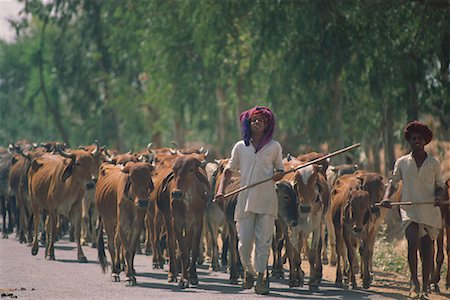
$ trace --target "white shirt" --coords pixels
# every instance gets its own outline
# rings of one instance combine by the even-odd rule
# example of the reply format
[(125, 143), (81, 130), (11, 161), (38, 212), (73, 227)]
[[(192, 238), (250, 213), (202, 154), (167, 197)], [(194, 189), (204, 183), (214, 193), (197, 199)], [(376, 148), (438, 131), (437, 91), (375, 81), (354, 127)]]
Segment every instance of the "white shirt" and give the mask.
[[(402, 202), (410, 201), (414, 203), (427, 202), (434, 202), (434, 193), (436, 188), (440, 187), (444, 187), (444, 182), (442, 178), (440, 164), (437, 159), (428, 154), (421, 167), (417, 168), (415, 160), (411, 153), (399, 158), (395, 163), (392, 181), (395, 186), (401, 180), (403, 181), (402, 196)], [(430, 205), (419, 205), (401, 206), (401, 211), (402, 221), (412, 221), (417, 223), (431, 226), (437, 228), (442, 228), (442, 220), (440, 208)]]
[[(284, 170), (282, 159), (282, 149), (280, 144), (276, 141), (271, 141), (255, 153), (255, 149), (251, 142), (247, 147), (242, 139), (234, 145), (227, 167), (233, 170), (240, 170), (240, 187), (248, 185), (271, 178), (274, 174), (274, 170)], [(258, 214), (268, 214), (277, 218), (278, 212), (278, 202), (276, 193), (275, 182), (271, 180), (247, 189), (239, 193), (235, 212), (235, 221), (244, 217), (246, 212), (250, 212)]]

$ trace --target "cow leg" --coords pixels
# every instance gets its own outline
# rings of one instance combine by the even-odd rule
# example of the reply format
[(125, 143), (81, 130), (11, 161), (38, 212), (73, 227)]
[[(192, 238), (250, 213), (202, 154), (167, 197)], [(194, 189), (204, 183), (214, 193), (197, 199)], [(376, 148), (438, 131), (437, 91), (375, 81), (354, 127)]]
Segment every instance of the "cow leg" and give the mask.
[[(152, 232), (153, 232), (152, 239), (153, 261), (153, 268), (156, 269), (163, 269), (164, 267), (165, 259), (163, 253), (163, 247), (160, 242), (162, 229), (163, 226), (160, 213), (156, 212), (153, 219)], [(166, 240), (167, 242), (167, 238), (166, 236)]]
[[(443, 240), (444, 230), (442, 229), (439, 234), (438, 238), (436, 242), (437, 246), (436, 255), (436, 262), (435, 264), (433, 260), (432, 262), (432, 275), (431, 282), (433, 285), (435, 292), (439, 293), (440, 291), (438, 284), (439, 284), (440, 278), (440, 274), (443, 262), (444, 262), (444, 257)], [(436, 251), (432, 251), (433, 255)], [(434, 246), (434, 241), (433, 244)]]
[(174, 224), (174, 229), (177, 241), (178, 241), (179, 249), (181, 260), (181, 276), (180, 281), (178, 286), (183, 289), (189, 287), (189, 278), (187, 269), (189, 265), (190, 246), (190, 242), (189, 242), (192, 237), (192, 231), (187, 229), (183, 226), (178, 224)]
[(171, 216), (164, 213), (164, 218), (167, 231), (167, 240), (169, 251), (169, 263), (168, 282), (177, 282), (178, 269), (177, 268), (177, 258), (175, 250), (176, 248), (176, 239), (173, 227), (172, 226)]
[[(143, 226), (144, 220), (144, 215), (137, 212), (136, 219), (128, 230), (131, 234), (131, 238), (127, 241), (123, 239), (122, 240), (125, 247), (126, 271), (126, 281), (128, 286), (132, 286), (136, 285), (136, 282), (134, 266), (134, 259), (136, 252), (137, 247), (140, 247), (140, 234)], [(123, 232), (121, 228), (121, 237)]]
[(207, 251), (209, 254), (211, 258), (210, 264), (210, 268), (214, 271), (218, 271), (219, 269), (218, 252), (218, 245), (217, 240), (218, 232), (218, 228), (217, 224), (214, 224), (214, 220), (212, 220), (208, 214), (208, 210), (207, 208), (205, 215), (205, 219), (207, 230)]
[(86, 191), (84, 196), (82, 199), (82, 203), (81, 208), (82, 206), (81, 226), (81, 232), (80, 241), (81, 245), (86, 246), (89, 241), (90, 241), (89, 230), (89, 203), (88, 197), (87, 195), (88, 191)]
[(37, 254), (39, 250), (39, 245), (38, 232), (41, 215), (40, 209), (38, 205), (35, 200), (31, 202), (32, 204), (32, 208), (34, 217), (33, 222), (34, 220), (33, 237), (33, 242), (31, 250), (31, 252), (33, 256), (37, 255)]
[(229, 245), (230, 257), (230, 274), (229, 283), (234, 285), (238, 284), (238, 280), (239, 276), (238, 271), (238, 259), (239, 259), (237, 247), (237, 236), (236, 227), (234, 221), (235, 220), (229, 220), (228, 218), (227, 222), (229, 241), (228, 240)]
[(319, 284), (321, 280), (322, 276), (322, 272), (321, 251), (322, 250), (321, 231), (320, 226), (319, 229), (315, 230), (313, 234), (311, 246), (308, 258), (309, 258), (310, 270), (309, 291), (319, 291)]
[(98, 211), (95, 205), (93, 204), (91, 204), (90, 209), (90, 229), (92, 242), (91, 247), (93, 248), (97, 248), (97, 231), (98, 224), (97, 226), (99, 216), (98, 215)]
[(290, 288), (295, 287), (299, 287), (303, 286), (303, 282), (300, 281), (300, 275), (299, 270), (301, 263), (301, 258), (300, 254), (302, 250), (298, 248), (300, 243), (293, 243), (291, 239), (289, 237), (286, 241), (286, 250), (288, 255), (289, 263), (289, 286)]
[[(195, 246), (196, 244), (197, 245), (203, 237), (202, 231), (198, 229), (203, 227), (200, 223), (198, 228), (195, 224), (191, 231), (191, 237), (188, 241), (188, 248), (191, 249), (192, 253), (192, 259), (189, 264), (188, 272), (189, 276), (189, 280), (190, 284), (194, 285), (198, 285), (198, 277), (197, 273), (196, 266), (198, 259), (198, 257), (202, 255), (199, 248)], [(203, 220), (201, 218), (200, 222), (201, 224)], [(194, 246), (192, 247), (193, 244)]]
[(45, 256), (47, 260), (55, 260), (54, 247), (55, 240), (56, 224), (56, 212), (52, 211), (50, 211), (47, 216), (46, 221), (46, 226), (47, 236), (48, 240), (46, 250), (46, 254)]
[(152, 255), (152, 244), (151, 239), (152, 241), (152, 235), (151, 233), (153, 229), (152, 227), (151, 220), (152, 219), (147, 213), (144, 219), (145, 229), (145, 231), (144, 252), (146, 256)]
[(228, 264), (229, 241), (229, 232), (227, 223), (226, 222), (228, 221), (225, 220), (222, 231), (220, 235), (222, 242), (221, 262), (222, 269), (223, 268), (225, 268), (225, 272), (226, 271)]
[(27, 217), (28, 213), (27, 213), (24, 201), (25, 201), (24, 197), (22, 197), (21, 193), (17, 193), (17, 197), (16, 197), (19, 210), (19, 222), (20, 226), (19, 233), (19, 242), (22, 243), (26, 243), (26, 238), (25, 233), (28, 227), (27, 224)]
[(363, 286), (364, 290), (369, 288), (371, 283), (370, 266), (370, 258), (372, 254), (369, 243), (368, 244), (367, 240), (363, 240), (361, 243), (359, 250), (360, 250), (361, 264), (361, 273), (363, 281)]
[(449, 225), (445, 225), (446, 241), (446, 245), (447, 261), (447, 270), (446, 279), (445, 288), (448, 289), (450, 288), (450, 258), (449, 260), (450, 254), (450, 227)]
[(351, 233), (348, 233), (345, 228), (344, 231), (344, 239), (347, 251), (347, 255), (349, 263), (349, 266), (348, 271), (350, 275), (350, 279), (352, 284), (352, 289), (357, 289), (357, 285), (354, 268), (355, 258), (355, 244), (352, 237), (351, 238)]
[(325, 215), (324, 217), (324, 221), (325, 225), (324, 228), (326, 228), (327, 234), (328, 246), (323, 243), (323, 245), (324, 249), (329, 248), (330, 252), (330, 258), (329, 262), (331, 266), (335, 266), (336, 264), (337, 259), (336, 248), (336, 235), (333, 222), (331, 213), (331, 209), (329, 209)]
[(8, 235), (6, 223), (6, 197), (8, 197), (4, 195), (0, 195), (0, 207), (2, 215), (3, 224), (2, 231), (2, 238), (4, 239), (8, 238)]
[(198, 245), (198, 253), (197, 262), (200, 266), (201, 265), (204, 263), (205, 259), (205, 239), (207, 234), (206, 233), (206, 227), (204, 222), (202, 220), (202, 222), (199, 241)]
[(81, 232), (81, 201), (78, 201), (72, 209), (71, 217), (72, 221), (72, 226), (74, 230), (74, 240), (76, 241), (77, 245), (77, 254), (78, 262), (82, 263), (86, 263), (87, 262), (87, 258), (85, 256), (81, 246), (81, 240), (80, 242)]

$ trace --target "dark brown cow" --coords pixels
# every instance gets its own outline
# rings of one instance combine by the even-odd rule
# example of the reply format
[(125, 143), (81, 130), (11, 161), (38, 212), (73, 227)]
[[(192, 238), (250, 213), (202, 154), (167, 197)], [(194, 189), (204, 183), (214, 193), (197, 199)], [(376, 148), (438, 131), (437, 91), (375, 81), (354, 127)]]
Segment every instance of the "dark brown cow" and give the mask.
[(383, 176), (377, 173), (364, 171), (365, 170), (360, 170), (354, 173), (354, 174), (361, 182), (362, 189), (366, 190), (369, 194), (370, 198), (371, 212), (371, 216), (369, 220), (369, 224), (367, 227), (366, 237), (368, 242), (366, 244), (360, 245), (361, 249), (369, 258), (369, 262), (370, 284), (373, 278), (372, 263), (373, 255), (377, 233), (389, 210), (389, 209), (381, 207), (376, 207), (375, 204), (382, 201), (385, 191), (385, 185), (383, 181)]
[[(149, 201), (149, 197), (154, 188), (152, 179), (153, 165), (146, 162), (129, 162), (124, 166), (114, 166), (106, 164), (102, 164), (99, 174), (98, 184), (96, 190), (96, 205), (105, 227), (108, 238), (108, 248), (111, 256), (112, 264), (112, 277), (113, 281), (120, 281), (119, 272), (119, 259), (122, 246), (123, 248), (126, 262), (125, 269), (127, 285), (135, 285), (136, 281), (134, 267), (134, 259), (139, 242), (140, 234), (144, 224), (144, 218)], [(106, 260), (103, 242), (103, 237), (99, 235), (98, 248), (99, 260), (104, 273), (106, 269)]]
[(31, 204), (28, 195), (28, 172), (31, 165), (31, 161), (45, 153), (43, 149), (38, 149), (25, 153), (20, 149), (20, 154), (15, 154), (12, 158), (12, 165), (9, 174), (9, 185), (15, 196), (17, 205), (19, 210), (20, 224), (19, 229), (20, 227), (19, 239), (20, 243), (28, 242), (31, 246), (32, 238), (31, 225), (32, 219)]
[(205, 172), (201, 167), (201, 160), (191, 156), (180, 155), (173, 162), (171, 170), (160, 163), (158, 167), (158, 175), (155, 175), (155, 193), (153, 196), (157, 201), (158, 209), (162, 212), (166, 226), (170, 261), (168, 278), (169, 282), (173, 282), (177, 280), (178, 271), (176, 267), (176, 258), (175, 254), (176, 242), (178, 242), (182, 272), (179, 286), (183, 288), (189, 287), (189, 283), (194, 285), (198, 284), (198, 279), (196, 269), (196, 263), (198, 255), (203, 219), (204, 211), (207, 201), (207, 194), (210, 188)]
[[(433, 265), (430, 284), (432, 284), (434, 290), (438, 293), (441, 292), (438, 285), (440, 280), (442, 264), (444, 263), (444, 236), (446, 241), (446, 246), (445, 251), (447, 255), (447, 271), (445, 285), (446, 289), (450, 288), (450, 259), (449, 261), (450, 253), (450, 205), (445, 204), (440, 206), (441, 212), (443, 219), (443, 228), (440, 232), (437, 240), (434, 244), (436, 249), (435, 257), (435, 261), (433, 261)], [(444, 192), (442, 196), (442, 201), (449, 201), (450, 189), (450, 178), (446, 180), (445, 185)]]
[[(353, 175), (345, 175), (337, 180), (332, 195), (332, 200), (331, 207), (336, 236), (337, 267), (336, 274), (336, 285), (341, 287), (343, 278), (341, 264), (341, 258), (345, 260), (344, 253), (344, 241), (347, 251), (349, 266), (348, 270), (343, 270), (349, 274), (353, 289), (357, 288), (356, 278), (355, 277), (354, 266), (357, 244), (367, 245), (369, 236), (368, 232), (371, 220), (371, 209), (370, 196), (368, 192), (362, 189), (361, 180)], [(361, 259), (363, 267), (361, 271), (363, 279), (363, 284), (364, 288), (368, 288), (370, 284), (369, 264), (370, 260), (368, 251), (369, 247), (360, 248)], [(347, 283), (348, 277), (345, 282)]]
[[(77, 244), (77, 256), (79, 262), (88, 262), (82, 250), (80, 240), (81, 214), (81, 201), (86, 189), (92, 188), (95, 184), (91, 176), (96, 173), (95, 164), (93, 156), (98, 149), (96, 148), (93, 153), (83, 150), (72, 150), (71, 153), (64, 152), (62, 149), (58, 149), (61, 155), (53, 154), (45, 154), (40, 157), (33, 160), (28, 173), (29, 194), (34, 216), (39, 216), (42, 209), (48, 211), (47, 227), (48, 241), (45, 255), (47, 259), (55, 260), (54, 247), (57, 216), (60, 214), (70, 218), (74, 227), (74, 233)], [(38, 231), (40, 218), (34, 217), (34, 236), (31, 254), (36, 255), (39, 249), (38, 242)]]
[[(240, 275), (240, 259), (237, 246), (238, 244), (238, 236), (234, 217), (238, 194), (231, 195), (233, 196), (225, 198), (223, 202), (217, 204), (221, 208), (225, 215), (225, 223), (228, 233), (228, 247), (230, 255), (229, 266), (230, 277), (229, 282), (232, 284), (238, 284), (238, 280)], [(216, 184), (214, 188), (215, 194), (217, 194), (218, 189), (224, 175), (224, 171), (229, 159), (225, 159), (220, 161), (217, 171), (216, 178)], [(238, 172), (233, 172), (229, 183), (224, 193), (229, 193), (239, 188), (240, 186), (240, 178)]]

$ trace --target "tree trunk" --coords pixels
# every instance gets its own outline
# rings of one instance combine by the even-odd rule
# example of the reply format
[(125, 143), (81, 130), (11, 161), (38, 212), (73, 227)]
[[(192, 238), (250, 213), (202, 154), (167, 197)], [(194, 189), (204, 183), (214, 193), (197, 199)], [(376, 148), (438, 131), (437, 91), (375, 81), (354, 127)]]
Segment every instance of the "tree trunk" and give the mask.
[(100, 60), (101, 71), (105, 74), (103, 84), (100, 88), (100, 92), (104, 97), (104, 104), (106, 113), (102, 131), (105, 135), (107, 142), (112, 143), (118, 149), (124, 150), (125, 144), (120, 128), (120, 121), (114, 108), (110, 104), (109, 81), (109, 76), (111, 73), (111, 58), (107, 47), (104, 42), (103, 29), (101, 23), (102, 18), (101, 13), (101, 1), (87, 1), (85, 7), (87, 15), (90, 16), (93, 24), (92, 29), (93, 39), (95, 40), (98, 50), (101, 55)]
[(43, 21), (43, 24), (41, 34), (40, 47), (38, 51), (39, 55), (38, 56), (39, 68), (40, 88), (43, 95), (44, 100), (48, 109), (52, 115), (57, 129), (60, 133), (63, 141), (68, 144), (70, 144), (69, 136), (68, 132), (64, 126), (61, 114), (57, 103), (53, 104), (50, 99), (46, 88), (44, 74), (44, 60), (43, 56), (44, 48), (44, 39), (46, 28), (49, 20), (47, 16)]
[(383, 126), (382, 130), (383, 136), (384, 159), (384, 172), (386, 176), (387, 172), (393, 169), (395, 162), (394, 140), (393, 139), (393, 122), (392, 109), (387, 106), (385, 100), (385, 105), (383, 105)]
[(227, 124), (229, 124), (228, 116), (227, 111), (227, 101), (223, 87), (216, 87), (216, 96), (218, 103), (218, 125), (216, 129), (218, 150), (219, 152), (219, 156), (222, 157), (226, 150), (230, 146), (225, 144), (226, 142), (226, 128), (228, 128)]
[[(344, 138), (344, 133), (342, 125), (343, 123), (342, 100), (342, 94), (340, 82), (340, 71), (334, 79), (332, 83), (330, 88), (331, 98), (331, 104), (332, 110), (330, 123), (332, 128), (330, 128), (332, 136), (331, 143), (331, 150), (343, 148), (345, 143)], [(340, 155), (332, 158), (333, 164), (341, 164), (345, 163), (345, 155)]]

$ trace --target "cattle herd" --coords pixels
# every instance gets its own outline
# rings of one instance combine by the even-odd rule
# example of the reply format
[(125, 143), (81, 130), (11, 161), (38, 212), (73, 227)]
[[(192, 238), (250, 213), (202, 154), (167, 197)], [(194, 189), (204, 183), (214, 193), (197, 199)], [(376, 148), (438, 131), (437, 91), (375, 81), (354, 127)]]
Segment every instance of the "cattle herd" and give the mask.
[[(31, 245), (31, 255), (38, 255), (39, 243), (45, 244), (45, 259), (55, 260), (54, 242), (67, 231), (77, 244), (77, 258), (80, 263), (88, 262), (81, 248), (89, 243), (98, 249), (98, 260), (104, 273), (108, 268), (108, 260), (105, 251), (105, 243), (110, 256), (111, 280), (120, 282), (120, 273), (124, 271), (126, 285), (136, 285), (136, 273), (133, 266), (135, 254), (142, 251), (153, 256), (152, 267), (159, 270), (168, 262), (168, 282), (177, 282), (182, 289), (199, 283), (196, 266), (208, 256), (211, 270), (219, 271), (221, 266), (228, 269), (231, 284), (238, 284), (242, 271), (237, 246), (238, 239), (234, 219), (237, 193), (220, 203), (213, 200), (228, 159), (209, 159), (206, 149), (155, 148), (150, 144), (140, 152), (119, 153), (96, 143), (71, 150), (63, 143), (52, 142), (35, 144), (26, 141), (18, 141), (9, 145), (8, 149), (0, 148), (0, 196), (3, 221), (2, 235), (4, 239), (15, 230), (20, 243)], [(302, 257), (309, 261), (308, 287), (312, 291), (318, 291), (321, 283), (323, 263), (336, 266), (335, 284), (340, 287), (357, 289), (356, 274), (360, 273), (363, 288), (368, 289), (373, 279), (372, 262), (377, 232), (387, 213), (387, 209), (374, 205), (382, 200), (387, 180), (380, 174), (358, 169), (356, 165), (331, 166), (327, 160), (286, 174), (276, 185), (279, 211), (273, 241), (272, 277), (284, 278), (283, 266), (288, 262), (290, 288), (304, 286), (305, 274), (302, 268)], [(286, 172), (325, 155), (315, 152), (296, 156), (288, 155), (283, 161)], [(432, 277), (433, 288), (437, 289), (444, 257), (443, 232), (436, 246), (436, 263)], [(239, 173), (235, 172), (226, 193), (239, 189)], [(442, 208), (445, 225), (450, 221), (450, 210), (446, 204)], [(400, 200), (401, 186), (394, 196)], [(450, 275), (446, 275), (446, 286), (450, 286)]]

